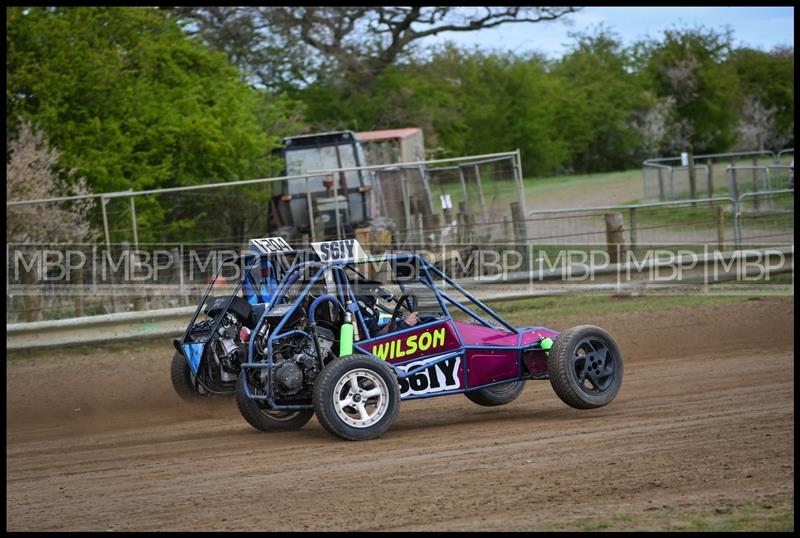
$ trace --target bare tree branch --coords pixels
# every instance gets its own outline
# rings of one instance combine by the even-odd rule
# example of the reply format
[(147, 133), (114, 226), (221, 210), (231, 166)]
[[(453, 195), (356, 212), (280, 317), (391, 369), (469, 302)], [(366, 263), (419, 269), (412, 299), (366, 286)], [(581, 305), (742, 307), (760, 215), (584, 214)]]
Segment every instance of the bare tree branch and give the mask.
[(187, 22), (187, 34), (201, 36), (213, 48), (227, 52), (234, 62), (263, 81), (267, 86), (311, 78), (330, 77), (341, 79), (376, 76), (399, 59), (415, 41), (446, 32), (470, 32), (512, 23), (537, 23), (557, 20), (579, 11), (577, 7), (489, 7), (475, 8), (446, 6), (442, 7), (398, 6), (372, 7), (348, 7), (267, 6), (263, 7), (234, 7), (172, 8), (178, 17)]

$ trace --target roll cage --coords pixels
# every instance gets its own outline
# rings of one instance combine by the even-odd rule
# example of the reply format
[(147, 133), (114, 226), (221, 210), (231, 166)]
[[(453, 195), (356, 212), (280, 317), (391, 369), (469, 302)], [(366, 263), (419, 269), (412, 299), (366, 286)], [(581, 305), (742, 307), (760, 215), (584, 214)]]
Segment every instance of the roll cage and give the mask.
[[(239, 291), (243, 290), (243, 298), (251, 304), (266, 304), (270, 302), (271, 295), (268, 282), (263, 281), (257, 282), (253, 276), (252, 271), (258, 266), (270, 265), (275, 277), (275, 286), (279, 284), (284, 273), (291, 267), (286, 255), (296, 254), (292, 252), (288, 253), (280, 253), (258, 254), (253, 253), (229, 255), (222, 259), (212, 274), (201, 298), (186, 329), (178, 343), (183, 344), (205, 305), (212, 291), (219, 281), (223, 268), (236, 263), (241, 275), (233, 289), (222, 311), (227, 311)], [(218, 316), (212, 327), (211, 334), (217, 329), (221, 321), (222, 316)], [(202, 344), (207, 344), (207, 338)]]

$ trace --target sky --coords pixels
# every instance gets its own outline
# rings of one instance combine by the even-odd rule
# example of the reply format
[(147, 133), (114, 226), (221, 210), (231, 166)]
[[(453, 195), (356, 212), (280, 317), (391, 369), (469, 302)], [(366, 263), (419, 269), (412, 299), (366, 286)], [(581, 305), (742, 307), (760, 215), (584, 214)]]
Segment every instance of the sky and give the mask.
[(471, 48), (476, 45), (482, 48), (512, 49), (518, 52), (538, 51), (551, 58), (557, 58), (565, 53), (570, 42), (568, 32), (585, 31), (601, 23), (615, 32), (622, 40), (624, 45), (629, 45), (638, 40), (649, 37), (659, 38), (663, 30), (677, 27), (690, 27), (703, 26), (721, 31), (727, 25), (733, 30), (734, 41), (737, 46), (746, 46), (767, 50), (779, 45), (794, 47), (794, 7), (586, 7), (581, 11), (568, 17), (570, 22), (557, 21), (542, 23), (514, 23), (475, 32), (447, 32), (428, 38), (424, 44), (439, 44), (449, 40), (461, 46)]

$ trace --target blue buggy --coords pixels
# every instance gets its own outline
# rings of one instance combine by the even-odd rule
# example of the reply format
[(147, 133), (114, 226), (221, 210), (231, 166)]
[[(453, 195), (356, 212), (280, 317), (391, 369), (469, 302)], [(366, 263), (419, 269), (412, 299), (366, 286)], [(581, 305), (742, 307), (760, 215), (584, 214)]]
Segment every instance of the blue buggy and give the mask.
[[(245, 359), (245, 345), (252, 330), (271, 301), (280, 279), (298, 254), (282, 238), (251, 239), (249, 253), (226, 257), (216, 268), (182, 337), (173, 341), (176, 350), (171, 363), (171, 379), (174, 389), (181, 398), (188, 401), (212, 395), (233, 395), (241, 364)], [(219, 296), (215, 294), (228, 285), (223, 274), (225, 268), (235, 272), (237, 284)]]

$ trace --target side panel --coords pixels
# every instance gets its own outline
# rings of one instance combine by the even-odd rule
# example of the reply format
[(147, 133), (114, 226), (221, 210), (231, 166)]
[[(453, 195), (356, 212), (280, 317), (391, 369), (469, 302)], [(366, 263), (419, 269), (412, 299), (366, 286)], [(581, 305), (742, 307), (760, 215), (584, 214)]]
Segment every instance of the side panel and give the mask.
[(441, 360), (448, 354), (462, 349), (456, 333), (450, 321), (438, 321), (422, 326), (395, 332), (389, 335), (357, 343), (355, 347), (360, 351), (365, 351), (391, 364), (403, 372), (419, 371), (405, 378), (400, 379), (401, 399), (409, 399), (427, 397), (454, 391), (463, 391), (466, 387), (465, 379), (466, 371), (463, 356), (459, 355)]
[(407, 377), (399, 379), (401, 394), (401, 399), (410, 399), (431, 396), (452, 391), (462, 391), (466, 388), (464, 384), (464, 376), (465, 372), (462, 356), (458, 355), (444, 360), (439, 360), (436, 356), (410, 362), (397, 366), (400, 371), (407, 372), (415, 370), (428, 364), (429, 366)]
[(396, 364), (406, 362), (412, 359), (425, 357), (459, 349), (460, 344), (450, 321), (439, 321), (414, 328), (398, 331), (388, 335), (366, 341), (358, 342), (357, 346), (378, 357), (392, 364)]
[(204, 345), (203, 343), (189, 343), (185, 344), (182, 344), (183, 354), (190, 366), (192, 373), (196, 375), (198, 370), (203, 351)]
[(472, 388), (493, 383), (518, 379), (520, 371), (520, 353), (518, 349), (467, 349), (467, 380), (468, 388)]
[(523, 361), (528, 371), (534, 376), (538, 376), (546, 374), (548, 370), (546, 353), (540, 349), (531, 349), (530, 347), (536, 344), (544, 338), (550, 338), (554, 340), (558, 337), (559, 332), (543, 327), (520, 328), (521, 334), (522, 345), (528, 348), (523, 355)]

